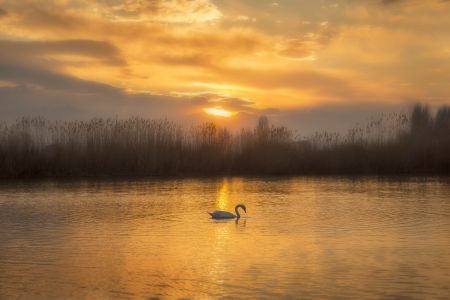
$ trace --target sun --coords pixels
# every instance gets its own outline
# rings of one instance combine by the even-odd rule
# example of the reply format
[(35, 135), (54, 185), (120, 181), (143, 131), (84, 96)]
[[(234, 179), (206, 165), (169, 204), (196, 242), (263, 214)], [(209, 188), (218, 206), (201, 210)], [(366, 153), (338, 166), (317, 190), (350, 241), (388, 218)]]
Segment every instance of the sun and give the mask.
[(223, 117), (228, 118), (234, 115), (235, 113), (232, 112), (224, 109), (218, 108), (205, 108), (204, 111), (206, 113), (210, 115), (211, 115), (219, 117)]

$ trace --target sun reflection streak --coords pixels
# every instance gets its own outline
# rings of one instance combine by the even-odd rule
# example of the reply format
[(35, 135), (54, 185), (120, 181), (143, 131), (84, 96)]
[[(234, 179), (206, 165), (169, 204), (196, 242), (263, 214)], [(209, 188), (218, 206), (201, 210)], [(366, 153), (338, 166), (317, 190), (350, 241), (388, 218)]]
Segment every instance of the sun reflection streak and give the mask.
[(228, 204), (229, 200), (228, 194), (229, 196), (228, 184), (229, 186), (228, 181), (225, 180), (219, 190), (216, 200), (216, 206), (217, 208), (222, 210), (226, 208)]
[[(210, 242), (212, 246), (210, 253), (210, 262), (208, 270), (209, 278), (223, 285), (223, 277), (230, 272), (226, 264), (226, 258), (229, 251), (228, 247), (229, 247), (231, 241), (230, 226), (229, 220), (219, 220), (217, 226), (215, 226)], [(217, 209), (224, 210), (229, 206), (229, 182), (225, 179), (219, 189), (216, 197), (216, 201), (215, 205)]]

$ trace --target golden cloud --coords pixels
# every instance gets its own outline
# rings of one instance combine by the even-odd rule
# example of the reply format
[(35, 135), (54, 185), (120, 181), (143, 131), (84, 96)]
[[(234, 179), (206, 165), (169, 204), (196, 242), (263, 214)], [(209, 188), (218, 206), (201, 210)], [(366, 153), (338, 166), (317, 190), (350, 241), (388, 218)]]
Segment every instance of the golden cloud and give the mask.
[[(412, 98), (430, 99), (430, 103), (450, 99), (450, 89), (448, 85), (449, 64), (450, 1), (348, 1), (348, 5), (324, 7), (314, 2), (280, 3), (277, 7), (258, 2), (252, 5), (238, 1), (216, 2), (205, 0), (159, 0), (97, 1), (77, 0), (55, 1), (0, 1), (0, 61), (5, 68), (0, 71), (0, 79), (9, 84), (29, 84), (50, 90), (75, 90), (78, 85), (82, 91), (90, 90), (90, 83), (119, 90), (121, 94), (138, 94), (165, 95), (172, 99), (174, 94), (227, 95), (227, 101), (218, 105), (248, 112), (252, 109), (310, 106), (333, 102), (363, 102), (369, 100), (390, 103)], [(235, 103), (231, 99), (239, 99), (245, 103)]]

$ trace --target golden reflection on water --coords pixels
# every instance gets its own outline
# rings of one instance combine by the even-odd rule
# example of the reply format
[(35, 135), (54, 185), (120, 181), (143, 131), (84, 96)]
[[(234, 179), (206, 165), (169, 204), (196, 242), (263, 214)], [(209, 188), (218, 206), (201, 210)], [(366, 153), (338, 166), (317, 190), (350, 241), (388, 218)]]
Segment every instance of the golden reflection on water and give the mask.
[[(230, 271), (225, 263), (223, 258), (227, 256), (227, 252), (230, 244), (236, 243), (238, 241), (233, 241), (229, 231), (233, 229), (230, 225), (233, 221), (231, 220), (212, 220), (214, 227), (212, 233), (210, 242), (211, 242), (210, 256), (209, 260), (210, 262), (207, 269), (209, 279), (213, 282), (220, 285), (224, 283), (224, 275), (230, 273)], [(225, 178), (222, 182), (218, 191), (215, 204), (217, 210), (225, 210), (229, 208), (229, 179)]]
[[(121, 182), (93, 184), (45, 185), (7, 188), (0, 191), (0, 299), (69, 298), (83, 299), (144, 298), (218, 298), (222, 297), (267, 298), (438, 298), (447, 295), (450, 270), (449, 232), (450, 222), (449, 184), (437, 182), (382, 182), (376, 180), (356, 181), (337, 179), (289, 179), (269, 181), (232, 178), (217, 180), (200, 180)], [(237, 202), (244, 202), (251, 210), (251, 216), (239, 220), (219, 221), (211, 219), (206, 211), (212, 209), (232, 209)]]
[(227, 207), (228, 209), (229, 196), (229, 192), (228, 188), (229, 184), (228, 179), (224, 179), (221, 185), (216, 198), (216, 206), (217, 210), (225, 210)]

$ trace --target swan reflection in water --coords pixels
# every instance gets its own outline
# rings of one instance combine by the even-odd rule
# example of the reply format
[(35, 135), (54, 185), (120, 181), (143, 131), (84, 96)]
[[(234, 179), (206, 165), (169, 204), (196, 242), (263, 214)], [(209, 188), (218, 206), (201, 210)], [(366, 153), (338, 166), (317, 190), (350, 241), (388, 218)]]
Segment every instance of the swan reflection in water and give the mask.
[[(236, 228), (240, 228), (241, 229), (245, 227), (246, 225), (247, 218), (235, 218), (234, 221)], [(234, 219), (213, 219), (214, 223), (229, 223), (229, 222)]]
[(239, 212), (239, 207), (240, 209), (241, 207), (246, 214), (246, 206), (242, 204), (238, 204), (235, 208), (235, 212), (236, 214), (226, 211), (221, 211), (215, 210), (217, 211), (208, 212), (214, 220), (215, 219), (232, 219), (236, 218), (238, 220), (241, 216)]
[(241, 231), (245, 229), (246, 225), (246, 223), (247, 219), (245, 218), (244, 217), (241, 221), (240, 218), (236, 218), (235, 221), (235, 226), (237, 230)]

